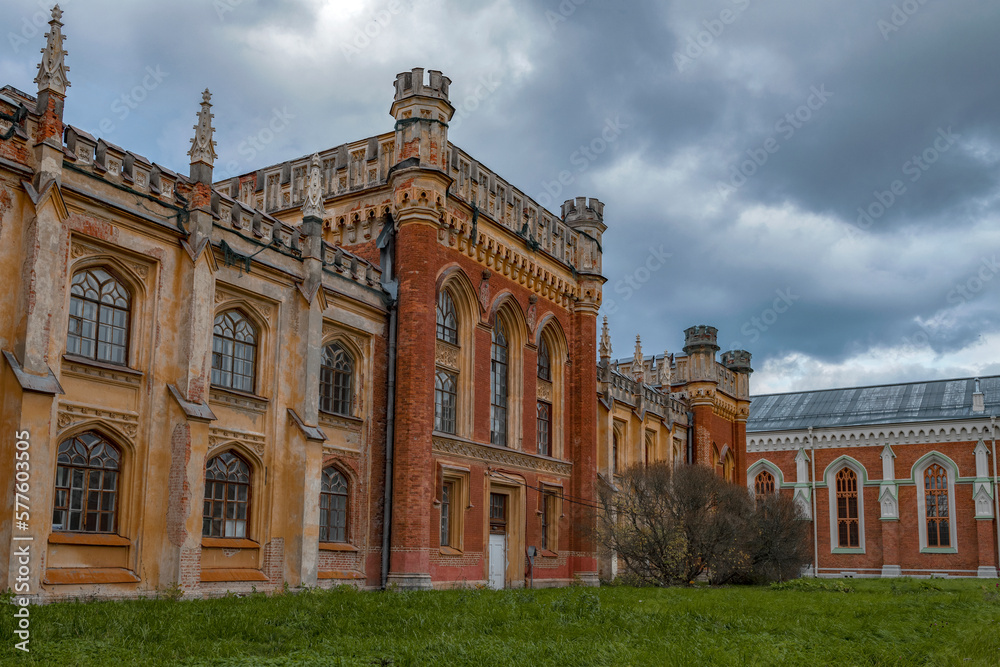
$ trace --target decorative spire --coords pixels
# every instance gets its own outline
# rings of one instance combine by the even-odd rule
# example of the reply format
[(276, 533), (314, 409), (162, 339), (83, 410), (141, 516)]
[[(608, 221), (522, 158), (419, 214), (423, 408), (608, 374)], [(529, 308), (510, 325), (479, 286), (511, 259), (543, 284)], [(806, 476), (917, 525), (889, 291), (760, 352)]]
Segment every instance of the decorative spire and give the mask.
[(599, 349), (599, 354), (602, 361), (610, 361), (612, 350), (609, 331), (607, 316), (604, 316), (603, 320), (602, 331), (600, 338)]
[(639, 335), (637, 335), (634, 356), (632, 364), (632, 373), (637, 382), (645, 382), (645, 376), (644, 359), (641, 347), (641, 340)]
[(321, 162), (318, 153), (314, 153), (311, 160), (308, 183), (302, 210), (304, 217), (309, 217), (322, 218), (325, 213), (321, 181)]
[(217, 142), (213, 140), (214, 129), (211, 122), (214, 115), (210, 112), (211, 106), (211, 92), (206, 88), (202, 96), (201, 109), (198, 114), (198, 122), (193, 128), (196, 132), (192, 140), (192, 147), (188, 154), (191, 158), (191, 164), (203, 163), (210, 168), (214, 166), (214, 160), (217, 156), (214, 148)]
[(42, 56), (37, 76), (34, 81), (38, 84), (38, 92), (49, 91), (64, 95), (70, 84), (67, 77), (68, 68), (63, 60), (67, 52), (63, 50), (63, 43), (64, 37), (61, 31), (63, 25), (60, 21), (62, 12), (57, 3), (51, 11), (50, 30), (46, 34), (47, 42), (45, 47), (41, 50)]
[(663, 359), (659, 367), (659, 383), (664, 390), (669, 392), (672, 384), (672, 367), (671, 359), (666, 349), (663, 354)]

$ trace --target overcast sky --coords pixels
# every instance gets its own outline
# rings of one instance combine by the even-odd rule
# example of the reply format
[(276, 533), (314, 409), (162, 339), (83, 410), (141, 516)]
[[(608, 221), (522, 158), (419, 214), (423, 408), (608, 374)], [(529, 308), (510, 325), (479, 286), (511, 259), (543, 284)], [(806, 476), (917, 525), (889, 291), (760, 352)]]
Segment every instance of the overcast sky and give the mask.
[[(390, 108), (395, 73), (417, 67), (440, 70), (452, 79), (451, 98), (458, 110), (449, 139), (552, 210), (564, 199), (585, 194), (605, 201), (605, 304), (616, 357), (631, 357), (637, 333), (647, 354), (681, 351), (684, 328), (701, 323), (718, 327), (721, 349), (745, 348), (754, 354), (753, 393), (1000, 373), (1000, 4), (994, 0), (687, 0), (671, 1), (549, 0), (350, 0), (176, 0), (165, 2), (63, 1), (70, 82), (65, 121), (180, 172), (185, 170), (201, 89), (213, 91), (219, 178), (391, 130)], [(42, 38), (40, 1), (4, 0), (4, 34), (0, 49), (0, 80), (32, 93)], [(557, 183), (564, 169), (573, 184)]]

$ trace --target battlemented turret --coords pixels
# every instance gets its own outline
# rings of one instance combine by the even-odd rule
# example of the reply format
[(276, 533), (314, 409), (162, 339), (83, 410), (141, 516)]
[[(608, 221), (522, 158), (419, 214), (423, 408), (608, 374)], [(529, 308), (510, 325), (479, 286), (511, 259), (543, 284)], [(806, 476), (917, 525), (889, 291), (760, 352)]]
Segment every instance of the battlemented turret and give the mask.
[(577, 270), (584, 273), (602, 274), (602, 236), (607, 227), (603, 221), (604, 204), (595, 198), (577, 197), (563, 202), (561, 211), (564, 222), (573, 229), (586, 235), (581, 241), (580, 265)]
[(751, 353), (745, 350), (734, 350), (725, 352), (721, 356), (721, 363), (730, 370), (737, 373), (749, 374), (753, 372), (751, 365)]
[(410, 72), (404, 72), (397, 75), (395, 82), (395, 97), (389, 113), (396, 119), (395, 128), (396, 134), (394, 165), (416, 158), (414, 166), (436, 168), (446, 172), (447, 126), (455, 111), (449, 100), (448, 93), (451, 81), (438, 70), (429, 71), (429, 81), (424, 81), (424, 68), (415, 68)]

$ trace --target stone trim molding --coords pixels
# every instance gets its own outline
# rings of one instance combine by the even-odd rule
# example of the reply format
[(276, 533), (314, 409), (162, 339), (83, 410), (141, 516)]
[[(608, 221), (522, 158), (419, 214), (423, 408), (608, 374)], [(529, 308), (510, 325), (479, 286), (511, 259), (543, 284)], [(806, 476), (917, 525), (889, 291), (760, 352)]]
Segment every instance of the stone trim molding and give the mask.
[[(816, 449), (859, 447), (878, 447), (914, 444), (942, 444), (960, 442), (975, 442), (982, 438), (991, 438), (989, 416), (982, 418), (936, 422), (880, 425), (876, 426), (867, 425), (830, 429), (813, 429), (813, 443)], [(747, 432), (747, 452), (794, 451), (802, 447), (810, 447), (809, 433), (805, 428), (785, 431)]]
[(209, 443), (208, 454), (227, 444), (235, 441), (256, 454), (260, 457), (263, 457), (265, 449), (266, 439), (263, 434), (246, 432), (236, 430), (213, 427), (209, 427)]
[(489, 462), (536, 472), (546, 472), (566, 476), (570, 475), (572, 471), (572, 463), (511, 449), (482, 444), (458, 438), (435, 435), (432, 439), (432, 452), (456, 455), (476, 460)]
[(99, 420), (111, 424), (128, 437), (134, 440), (137, 434), (139, 418), (137, 413), (120, 412), (92, 406), (66, 402), (60, 402), (58, 412), (57, 423), (60, 433), (75, 424), (92, 420)]

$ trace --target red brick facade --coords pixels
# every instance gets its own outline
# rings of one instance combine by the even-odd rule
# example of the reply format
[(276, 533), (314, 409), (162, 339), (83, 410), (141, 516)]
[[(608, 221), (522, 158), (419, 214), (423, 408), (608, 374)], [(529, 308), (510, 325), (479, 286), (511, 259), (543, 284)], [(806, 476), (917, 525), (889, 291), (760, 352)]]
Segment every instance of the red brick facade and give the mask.
[[(746, 452), (748, 467), (744, 480), (752, 489), (757, 475), (772, 474), (779, 492), (795, 497), (806, 517), (814, 517), (815, 567), (820, 576), (997, 576), (997, 530), (993, 474), (995, 421), (985, 409), (974, 411), (971, 404), (953, 403), (951, 419), (888, 423), (871, 407), (856, 415), (846, 407), (836, 414), (845, 424), (812, 428), (774, 428), (782, 420), (768, 421), (768, 415), (752, 417)], [(847, 468), (857, 480), (859, 532), (858, 545), (840, 533), (840, 525), (849, 526), (852, 511), (837, 502), (853, 502), (850, 489), (837, 487), (837, 473)], [(919, 395), (905, 385), (836, 391), (866, 392), (870, 395)], [(957, 401), (961, 401), (967, 383), (972, 393), (973, 380), (949, 381)], [(947, 530), (926, 514), (929, 505), (947, 519)], [(940, 494), (929, 493), (936, 479), (944, 480)], [(757, 397), (761, 405), (773, 404), (774, 397)], [(794, 395), (778, 395), (778, 400), (790, 402)], [(941, 537), (927, 537), (936, 527)], [(944, 477), (932, 477), (935, 469)]]

